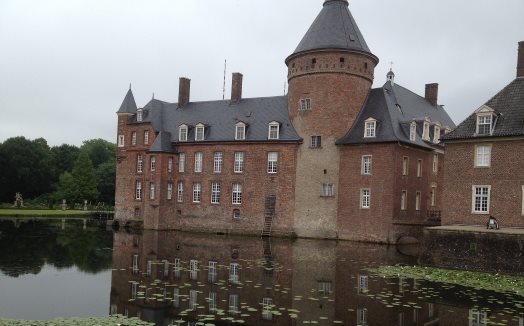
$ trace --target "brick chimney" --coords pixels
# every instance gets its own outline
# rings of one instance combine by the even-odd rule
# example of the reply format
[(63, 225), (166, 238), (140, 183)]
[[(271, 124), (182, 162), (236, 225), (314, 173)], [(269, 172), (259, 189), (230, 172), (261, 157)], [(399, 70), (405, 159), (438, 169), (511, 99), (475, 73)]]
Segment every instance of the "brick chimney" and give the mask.
[(233, 73), (232, 76), (232, 80), (231, 99), (231, 103), (239, 103), (242, 97), (242, 87), (243, 75), (240, 73)]
[(524, 77), (524, 41), (522, 41), (518, 43), (519, 45), (518, 52), (517, 71), (517, 78), (520, 77)]
[(183, 107), (189, 103), (190, 97), (190, 79), (182, 77), (179, 80), (179, 88), (178, 105), (179, 107)]
[(436, 106), (437, 105), (438, 97), (438, 83), (433, 83), (429, 84), (426, 84), (425, 87), (425, 99), (429, 101), (432, 105)]

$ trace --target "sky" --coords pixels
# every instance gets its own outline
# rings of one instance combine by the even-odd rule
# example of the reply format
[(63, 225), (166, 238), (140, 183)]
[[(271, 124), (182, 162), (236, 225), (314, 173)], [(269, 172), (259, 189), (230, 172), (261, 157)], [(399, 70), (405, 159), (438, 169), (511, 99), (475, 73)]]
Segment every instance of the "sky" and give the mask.
[[(230, 96), (232, 71), (244, 74), (243, 97), (260, 97), (284, 94), (287, 71), (284, 61), (294, 50), (321, 9), (323, 0), (0, 0), (0, 141), (20, 135), (30, 139), (44, 137), (51, 147), (65, 143), (79, 146), (87, 139), (102, 138), (116, 143), (116, 114), (130, 85), (139, 107), (145, 106), (152, 97), (169, 102), (178, 101), (178, 77), (191, 78), (191, 102), (222, 99), (224, 62), (227, 58), (225, 98)], [(349, 0), (349, 7), (370, 49), (381, 60), (375, 70), (374, 87), (380, 87), (386, 80), (386, 74), (392, 66), (399, 84), (423, 96), (426, 83), (439, 82), (439, 104), (443, 104), (453, 120), (458, 124), (516, 77), (517, 43), (524, 40), (524, 0)]]

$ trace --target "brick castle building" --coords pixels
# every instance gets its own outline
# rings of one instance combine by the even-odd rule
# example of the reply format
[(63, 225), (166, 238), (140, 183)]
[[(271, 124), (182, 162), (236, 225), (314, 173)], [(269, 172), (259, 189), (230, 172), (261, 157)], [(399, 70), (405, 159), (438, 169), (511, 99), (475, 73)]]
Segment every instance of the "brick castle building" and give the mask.
[(524, 206), (524, 139), (524, 42), (519, 42), (516, 78), (487, 102), (475, 111), (452, 132), (445, 136), (446, 150), (445, 181), (446, 188), (444, 196), (443, 224), (470, 224), (482, 225), (487, 222), (489, 215), (494, 215), (502, 226), (523, 226)]
[(173, 229), (214, 232), (291, 235), (303, 237), (350, 239), (395, 243), (401, 235), (421, 231), (421, 227), (438, 221), (441, 203), (443, 148), (440, 143), (440, 135), (454, 127), (452, 120), (437, 102), (438, 84), (426, 84), (426, 95), (422, 97), (395, 83), (395, 74), (391, 71), (382, 87), (372, 89), (374, 70), (379, 60), (370, 50), (349, 10), (347, 0), (326, 0), (321, 11), (293, 53), (287, 57), (289, 91), (286, 96), (247, 99), (242, 97), (242, 74), (233, 73), (231, 100), (200, 102), (190, 101), (190, 79), (180, 78), (178, 103), (169, 103), (154, 99), (141, 108), (137, 107), (130, 89), (118, 111), (117, 146), (116, 219), (123, 223), (138, 221), (147, 229)]

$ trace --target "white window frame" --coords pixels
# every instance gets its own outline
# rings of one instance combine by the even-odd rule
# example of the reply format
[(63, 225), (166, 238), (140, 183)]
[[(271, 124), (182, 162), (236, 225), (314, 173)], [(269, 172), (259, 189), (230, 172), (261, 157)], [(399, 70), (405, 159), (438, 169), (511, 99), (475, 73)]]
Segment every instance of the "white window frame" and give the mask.
[(368, 292), (369, 290), (369, 285), (368, 276), (366, 275), (358, 274), (358, 293), (360, 294), (364, 294)]
[(427, 118), (426, 118), (423, 123), (423, 130), (422, 139), (426, 141), (429, 141), (430, 139), (429, 129), (430, 125), (430, 120)]
[(488, 312), (484, 310), (470, 309), (469, 310), (469, 315), (468, 320), (469, 322), (469, 326), (487, 326), (488, 324)]
[(210, 290), (208, 297), (208, 310), (210, 314), (212, 314), (216, 313), (217, 309), (217, 292), (211, 291)]
[(125, 145), (125, 136), (123, 135), (118, 135), (118, 147), (124, 147)]
[(196, 310), (198, 307), (198, 291), (196, 290), (190, 289), (189, 292), (189, 309), (194, 310)]
[(203, 156), (202, 152), (195, 152), (194, 157), (194, 172), (197, 173), (201, 173), (202, 171), (202, 166)]
[(142, 198), (142, 182), (139, 180), (137, 180), (135, 184), (135, 199), (137, 200), (141, 200)]
[(367, 324), (367, 308), (360, 308), (356, 310), (357, 314), (357, 324), (362, 326), (366, 326)]
[(372, 173), (372, 155), (363, 155), (361, 159), (361, 175), (371, 175)]
[(407, 210), (408, 204), (408, 197), (407, 190), (402, 190), (401, 195), (401, 204), (400, 206), (401, 210)]
[(334, 197), (334, 184), (330, 183), (322, 183), (321, 188), (321, 197)]
[(235, 152), (234, 155), (234, 173), (243, 173), (244, 169), (244, 152)]
[(154, 200), (156, 196), (156, 184), (154, 182), (150, 182), (149, 197), (150, 200)]
[(179, 153), (179, 165), (178, 167), (179, 173), (183, 173), (185, 172), (185, 168), (186, 154), (184, 153)]
[(220, 203), (220, 199), (221, 185), (219, 182), (213, 182), (211, 186), (211, 204), (218, 204)]
[(229, 270), (229, 276), (228, 281), (232, 283), (238, 283), (240, 280), (240, 265), (237, 263), (230, 263)]
[(146, 265), (146, 275), (150, 276), (152, 272), (152, 262), (151, 260), (147, 260)]
[(202, 123), (195, 125), (195, 141), (204, 141), (205, 139), (205, 128), (204, 124), (200, 124)]
[(439, 172), (438, 171), (438, 153), (435, 153), (433, 156), (432, 172), (435, 173)]
[(136, 146), (137, 142), (137, 133), (136, 131), (132, 131), (131, 136), (131, 144), (132, 146)]
[(369, 188), (362, 188), (360, 191), (360, 208), (363, 209), (370, 209), (371, 197), (371, 189)]
[(372, 118), (368, 118), (365, 122), (364, 134), (364, 138), (372, 138), (376, 137), (376, 128), (377, 122), (376, 120)]
[(409, 157), (405, 156), (403, 156), (402, 165), (402, 174), (403, 176), (407, 176), (409, 173)]
[[(473, 185), (472, 188), (472, 202), (471, 213), (474, 214), (489, 214), (490, 212), (490, 205), (491, 189), (491, 185)], [(483, 189), (487, 189), (487, 194), (481, 193), (482, 194), (477, 194), (477, 190), (481, 190)], [(477, 198), (481, 201), (480, 204), (480, 209), (477, 209)], [(486, 200), (485, 205), (486, 207), (484, 211), (483, 208), (484, 204), (482, 203), (483, 199), (484, 197)]]
[(143, 171), (143, 155), (141, 154), (137, 154), (137, 173), (142, 173)]
[(133, 273), (137, 273), (139, 270), (139, 256), (138, 254), (134, 254), (133, 256), (132, 263), (132, 271)]
[(223, 162), (223, 152), (216, 152), (214, 153), (214, 157), (213, 172), (216, 173), (220, 173), (222, 172)]
[(416, 139), (416, 135), (417, 125), (415, 121), (412, 121), (410, 125), (410, 141), (415, 141)]
[[(162, 261), (163, 265), (163, 276), (166, 277), (169, 275), (169, 261), (165, 259)], [(165, 291), (165, 288), (164, 289)], [(165, 299), (165, 296), (164, 297)]]
[(184, 186), (183, 182), (182, 181), (178, 181), (177, 184), (177, 202), (181, 203), (183, 202)]
[(151, 172), (155, 172), (156, 170), (156, 156), (151, 156), (150, 159), (150, 170)]
[(431, 207), (435, 207), (436, 205), (437, 185), (432, 185), (431, 190), (430, 196), (431, 194), (430, 203)]
[(272, 298), (266, 297), (264, 297), (262, 301), (262, 319), (264, 320), (268, 320), (268, 321), (272, 320), (273, 314), (272, 312), (274, 308), (273, 302)]
[(168, 182), (167, 185), (167, 200), (172, 200), (173, 190), (173, 184), (172, 182)]
[(315, 135), (310, 137), (310, 148), (316, 148), (314, 149), (321, 148), (322, 146), (321, 136)]
[(437, 144), (440, 143), (441, 129), (441, 127), (439, 123), (438, 123), (435, 125), (434, 126), (433, 143)]
[(185, 124), (183, 124), (179, 126), (179, 142), (187, 142), (188, 140), (188, 126)]
[(172, 172), (173, 168), (173, 158), (171, 157), (169, 157), (168, 160), (167, 172), (170, 173)]
[(178, 288), (173, 288), (173, 307), (178, 308), (180, 307), (180, 289)]
[(416, 211), (420, 211), (421, 209), (421, 191), (416, 191), (416, 198), (415, 209)]
[(273, 174), (277, 173), (278, 169), (278, 152), (268, 152), (267, 159), (267, 173), (272, 174)]
[(131, 284), (131, 299), (136, 299), (137, 295), (138, 285), (139, 284), (134, 282), (132, 283)]
[(218, 278), (218, 268), (217, 270), (218, 263), (215, 261), (208, 261), (208, 282), (213, 283), (217, 282)]
[(235, 126), (235, 140), (245, 140), (246, 138), (246, 124), (242, 122), (238, 122)]
[(268, 130), (268, 139), (271, 140), (277, 140), (279, 139), (280, 127), (280, 123), (276, 121), (273, 121), (269, 123)]
[(228, 313), (233, 314), (238, 314), (239, 312), (238, 308), (239, 298), (238, 294), (229, 294), (228, 307)]
[(137, 122), (142, 122), (143, 120), (143, 111), (142, 109), (138, 109), (137, 112)]
[[(491, 113), (478, 113), (476, 119), (476, 134), (479, 135), (491, 135), (493, 130), (493, 114)], [(481, 126), (489, 126), (489, 132), (485, 133), (485, 132), (480, 133), (481, 129)]]
[(491, 159), (492, 145), (490, 144), (479, 144), (475, 145), (475, 150), (474, 167), (477, 168), (489, 168), (491, 165)]
[(417, 177), (422, 177), (423, 160), (422, 159), (418, 159), (417, 162)]
[(311, 110), (312, 106), (311, 104), (312, 102), (310, 98), (299, 99), (299, 111), (302, 111)]
[(242, 184), (238, 183), (233, 183), (232, 188), (232, 204), (235, 205), (240, 205), (242, 202)]
[[(174, 258), (173, 265), (173, 277), (174, 275), (175, 279), (179, 279), (181, 275), (182, 268), (181, 267), (181, 262), (180, 258)], [(174, 288), (177, 290), (178, 290), (178, 288)]]
[(193, 184), (193, 195), (192, 199), (193, 203), (200, 203), (201, 201), (201, 184), (200, 182), (196, 182), (194, 183)]
[(148, 145), (149, 143), (149, 131), (145, 130), (147, 131), (144, 131), (144, 145)]
[(233, 219), (236, 220), (240, 220), (240, 210), (238, 209), (234, 209), (233, 212)]
[(199, 261), (197, 260), (191, 259), (190, 262), (189, 272), (190, 280), (198, 280), (198, 269)]

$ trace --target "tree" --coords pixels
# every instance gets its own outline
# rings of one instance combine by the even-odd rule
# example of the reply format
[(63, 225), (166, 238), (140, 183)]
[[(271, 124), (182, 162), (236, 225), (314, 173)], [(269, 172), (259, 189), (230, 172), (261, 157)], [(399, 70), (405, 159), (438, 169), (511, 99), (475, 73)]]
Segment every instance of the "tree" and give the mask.
[(96, 170), (96, 174), (98, 186), (97, 188), (100, 194), (99, 200), (100, 200), (106, 203), (113, 203), (115, 199), (115, 187), (116, 171), (116, 167), (115, 160), (113, 159), (98, 166)]
[(81, 151), (87, 153), (95, 168), (98, 168), (99, 165), (114, 159), (116, 151), (115, 144), (109, 142), (103, 139), (91, 139), (93, 140), (84, 141), (82, 146), (80, 148)]
[(93, 165), (86, 152), (81, 152), (74, 164), (72, 172), (64, 172), (60, 177), (58, 189), (56, 193), (57, 200), (66, 199), (72, 205), (75, 203), (82, 203), (84, 200), (93, 201), (97, 199), (99, 195), (97, 188), (97, 181)]
[(78, 157), (80, 150), (77, 146), (65, 144), (61, 144), (63, 145), (51, 147), (51, 151), (55, 168), (55, 177), (57, 178), (63, 173), (67, 171), (71, 172), (73, 167), (74, 163)]

